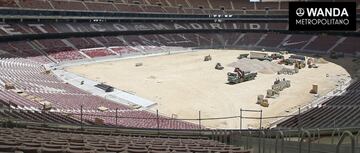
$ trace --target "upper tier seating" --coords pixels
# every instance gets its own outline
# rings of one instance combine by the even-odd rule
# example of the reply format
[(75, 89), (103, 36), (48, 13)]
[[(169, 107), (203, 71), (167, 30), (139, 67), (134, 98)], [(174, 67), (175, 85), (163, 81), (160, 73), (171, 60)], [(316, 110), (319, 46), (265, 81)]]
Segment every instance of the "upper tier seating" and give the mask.
[[(234, 29), (275, 30), (287, 30), (287, 23), (283, 22), (265, 22), (255, 23), (248, 21), (250, 22), (225, 22), (221, 23), (205, 22), (198, 23), (186, 22), (104, 22), (100, 23), (94, 22), (80, 22), (76, 23), (70, 22), (40, 22), (36, 24), (32, 23), (25, 22), (21, 23), (0, 23), (0, 25), (6, 27), (2, 29), (0, 27), (0, 36), (14, 35), (35, 34), (60, 33), (87, 32), (109, 32), (116, 31), (114, 32), (129, 31), (152, 30), (172, 30), (195, 29)], [(191, 9), (181, 9), (189, 12), (187, 13), (193, 13), (193, 11), (200, 11), (204, 13), (209, 10)], [(223, 11), (217, 10), (220, 12), (225, 12)], [(9, 29), (11, 29), (9, 33)]]
[[(216, 34), (212, 33), (208, 34), (186, 33), (188, 34), (166, 34), (136, 35), (132, 35), (104, 37), (82, 38), (74, 38), (60, 39), (44, 40), (22, 41), (4, 43), (0, 43), (1, 57), (19, 57), (30, 58), (42, 63), (48, 63), (54, 61), (61, 62), (61, 61), (100, 57), (112, 55), (139, 54), (155, 53), (161, 51), (160, 45), (169, 47), (173, 46), (184, 47), (211, 47), (231, 46), (254, 47), (286, 49), (296, 51), (320, 52), (325, 53), (331, 50), (351, 54), (358, 52), (358, 38), (354, 37), (346, 37), (328, 36), (324, 35), (320, 36), (293, 34), (289, 35), (269, 33), (265, 34), (259, 33), (236, 33), (228, 34), (229, 33)], [(269, 24), (268, 28), (284, 28), (283, 24)], [(120, 48), (121, 51), (107, 49), (110, 48)], [(228, 27), (234, 26), (231, 24), (222, 25)], [(141, 27), (135, 24), (134, 27)], [(266, 25), (260, 25), (261, 27)], [(125, 48), (127, 50), (121, 50)]]
[(206, 8), (204, 9), (210, 8), (208, 1), (209, 0), (194, 0), (190, 1), (190, 3), (193, 9), (194, 8)]
[(118, 11), (116, 7), (111, 3), (107, 3), (95, 2), (85, 2), (86, 5), (89, 10), (100, 11)]
[(180, 7), (184, 8), (188, 8), (189, 6), (187, 2), (185, 1), (187, 0), (168, 0), (169, 3), (171, 3), (171, 6), (176, 7), (182, 6)]
[(168, 4), (167, 0), (149, 0), (147, 1), (151, 4), (150, 5), (165, 6), (169, 6), (169, 2)]
[(53, 8), (47, 0), (19, 0), (19, 5), (24, 8), (42, 9), (53, 9)]
[(226, 10), (231, 10), (233, 9), (230, 2), (224, 3), (224, 1), (222, 0), (209, 0), (209, 3), (210, 1), (212, 7), (214, 8), (212, 9), (220, 9), (224, 8)]
[(255, 9), (255, 6), (253, 2), (250, 2), (246, 0), (231, 0), (231, 2), (232, 2), (235, 9), (241, 10), (245, 9), (247, 10), (251, 10)]
[(255, 6), (257, 10), (263, 10), (267, 9), (271, 10), (275, 10), (279, 9), (279, 3), (277, 2), (259, 2), (261, 3), (257, 2), (259, 3), (255, 3)]
[[(97, 11), (111, 11), (149, 13), (175, 13), (198, 14), (222, 14), (226, 12), (230, 14), (245, 14), (243, 10), (247, 10), (246, 14), (254, 14), (265, 15), (267, 9), (269, 10), (268, 14), (273, 15), (287, 15), (288, 6), (288, 2), (251, 2), (248, 0), (120, 0), (116, 1), (96, 0), (88, 0), (84, 1), (76, 0), (7, 0), (1, 0), (0, 7), (15, 7), (35, 9), (49, 9), (66, 10)], [(358, 7), (357, 12), (360, 11)], [(188, 11), (183, 11), (184, 9)]]
[(57, 0), (54, 0), (50, 1), (52, 5), (53, 5), (55, 9), (64, 10), (88, 10), (83, 2), (79, 1), (71, 1)]
[(158, 6), (157, 6), (147, 5), (149, 6), (145, 6), (141, 7), (146, 11), (144, 12), (165, 12), (165, 11), (162, 7)]
[(11, 0), (0, 0), (0, 7), (18, 7), (18, 6), (15, 1)]

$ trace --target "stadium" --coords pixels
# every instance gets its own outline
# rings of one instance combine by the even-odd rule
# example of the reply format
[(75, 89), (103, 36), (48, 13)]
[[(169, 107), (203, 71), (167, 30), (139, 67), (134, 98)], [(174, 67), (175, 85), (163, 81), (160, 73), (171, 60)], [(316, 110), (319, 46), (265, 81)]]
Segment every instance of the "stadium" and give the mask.
[[(269, 0), (252, 1), (246, 0), (0, 0), (0, 152), (33, 153), (112, 153), (116, 152), (145, 153), (183, 152), (190, 153), (293, 153), (297, 152), (320, 153), (351, 153), (360, 152), (360, 82), (358, 78), (360, 74), (360, 20), (356, 15), (360, 13), (360, 1), (346, 1), (356, 7), (355, 30), (338, 29), (334, 30), (291, 30), (291, 3), (303, 1)], [(340, 5), (343, 1), (332, 0), (327, 2)]]

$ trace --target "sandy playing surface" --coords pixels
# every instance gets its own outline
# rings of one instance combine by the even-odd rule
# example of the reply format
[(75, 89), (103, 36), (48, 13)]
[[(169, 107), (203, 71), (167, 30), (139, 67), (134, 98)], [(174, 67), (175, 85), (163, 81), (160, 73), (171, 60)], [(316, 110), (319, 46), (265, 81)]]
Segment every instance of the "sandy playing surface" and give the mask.
[[(248, 51), (220, 50), (208, 50), (202, 51), (169, 55), (122, 60), (116, 61), (69, 67), (66, 70), (80, 75), (85, 77), (112, 85), (117, 88), (137, 95), (153, 101), (159, 104), (150, 109), (154, 110), (158, 109), (161, 113), (169, 115), (175, 114), (180, 118), (197, 118), (200, 109), (202, 118), (213, 117), (238, 116), (240, 108), (249, 109), (263, 110), (263, 116), (268, 116), (283, 115), (296, 110), (299, 105), (306, 105), (314, 99), (314, 95), (309, 93), (313, 83), (319, 85), (319, 94), (323, 95), (335, 88), (338, 80), (349, 76), (345, 69), (340, 66), (330, 62), (326, 64), (319, 64), (319, 69), (301, 69), (299, 73), (291, 76), (287, 75), (267, 74), (263, 74), (259, 73), (255, 80), (233, 85), (227, 85), (227, 72), (233, 71), (232, 67), (226, 66), (233, 62), (237, 61), (237, 56), (242, 53), (248, 53)], [(269, 99), (270, 105), (267, 109), (256, 104), (257, 95), (261, 94), (265, 95), (268, 88), (269, 90), (276, 78), (285, 78), (291, 81), (291, 87), (281, 92), (279, 97), (275, 99)], [(202, 121), (203, 125), (214, 128), (239, 128), (239, 118), (232, 119), (211, 121)], [(257, 127), (258, 120), (243, 120), (243, 128), (253, 127)], [(218, 70), (214, 69), (215, 65), (219, 62), (224, 66), (224, 70)], [(203, 57), (211, 53), (212, 61), (204, 62)], [(243, 116), (249, 116), (258, 117), (259, 113), (244, 113)], [(143, 66), (135, 67), (135, 63), (143, 62)], [(263, 122), (265, 124), (271, 120), (267, 120)], [(329, 74), (328, 78), (325, 74)]]

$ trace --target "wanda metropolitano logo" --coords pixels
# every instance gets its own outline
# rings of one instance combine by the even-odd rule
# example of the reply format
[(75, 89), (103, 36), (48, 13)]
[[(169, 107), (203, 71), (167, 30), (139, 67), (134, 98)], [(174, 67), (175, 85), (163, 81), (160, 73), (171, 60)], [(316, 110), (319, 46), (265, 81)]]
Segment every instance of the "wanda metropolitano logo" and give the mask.
[(289, 2), (289, 30), (296, 31), (305, 31), (309, 30), (312, 31), (316, 30), (317, 31), (329, 30), (344, 31), (342, 30), (348, 31), (352, 31), (356, 30), (356, 2)]

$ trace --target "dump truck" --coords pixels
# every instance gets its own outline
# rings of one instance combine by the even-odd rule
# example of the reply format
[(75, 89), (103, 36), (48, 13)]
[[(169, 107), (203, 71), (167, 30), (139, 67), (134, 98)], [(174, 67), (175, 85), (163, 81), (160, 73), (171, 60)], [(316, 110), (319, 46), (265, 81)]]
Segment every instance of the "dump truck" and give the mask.
[(246, 72), (239, 69), (241, 68), (235, 68), (234, 72), (228, 72), (228, 82), (231, 84), (235, 84), (251, 80), (254, 80), (257, 75), (257, 72)]
[(284, 56), (278, 53), (274, 53), (273, 55), (272, 53), (270, 57), (274, 60), (280, 59), (284, 59)]
[(291, 65), (293, 65), (294, 64), (296, 60), (294, 59), (283, 59), (279, 61), (278, 64)]
[(272, 59), (267, 53), (259, 52), (250, 52), (250, 59), (257, 59), (262, 61), (265, 60), (272, 61)]
[(312, 58), (308, 58), (307, 62), (308, 68), (317, 68), (319, 67), (315, 64), (315, 60)]
[(239, 59), (246, 58), (250, 55), (248, 54), (241, 54), (236, 58)]
[(295, 60), (294, 67), (296, 69), (301, 69), (306, 67), (306, 65), (304, 61), (298, 60), (296, 62)]
[(301, 55), (292, 55), (288, 58), (291, 59), (304, 61), (306, 60), (306, 57)]

